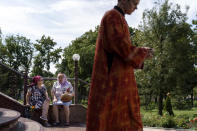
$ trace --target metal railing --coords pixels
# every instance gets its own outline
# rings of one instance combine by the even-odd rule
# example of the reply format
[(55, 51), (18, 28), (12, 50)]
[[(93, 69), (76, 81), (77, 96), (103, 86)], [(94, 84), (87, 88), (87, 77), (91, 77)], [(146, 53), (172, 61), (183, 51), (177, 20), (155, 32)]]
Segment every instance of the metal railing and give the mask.
[[(90, 84), (87, 82), (79, 78), (78, 79), (78, 74), (79, 73), (75, 72), (75, 78), (67, 78), (69, 82), (70, 80), (73, 85), (74, 83), (74, 89), (75, 93), (74, 102), (75, 104), (84, 103), (84, 100), (86, 104), (87, 102), (89, 92), (89, 88), (88, 88)], [(28, 79), (29, 80), (30, 80), (33, 78), (28, 76), (28, 71), (23, 72), (23, 73), (19, 71), (15, 70), (0, 62), (0, 66), (1, 66), (9, 71), (10, 71), (21, 77), (23, 80), (23, 88), (24, 86), (23, 90), (24, 94), (23, 99), (24, 99), (23, 104), (26, 105), (26, 98), (27, 90), (29, 87)], [(53, 77), (52, 78), (48, 77), (43, 77), (43, 80), (46, 81), (50, 81), (57, 80), (57, 78)], [(16, 85), (13, 84), (12, 86), (13, 88), (14, 89)], [(51, 87), (53, 86), (51, 85), (50, 85)]]

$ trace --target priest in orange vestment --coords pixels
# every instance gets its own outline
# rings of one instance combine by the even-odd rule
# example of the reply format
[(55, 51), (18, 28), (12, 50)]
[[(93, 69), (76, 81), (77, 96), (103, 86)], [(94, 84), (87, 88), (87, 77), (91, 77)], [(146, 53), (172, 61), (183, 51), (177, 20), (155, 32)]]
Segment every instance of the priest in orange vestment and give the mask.
[(142, 131), (143, 127), (140, 114), (140, 104), (138, 92), (134, 74), (134, 69), (138, 69), (143, 68), (143, 64), (144, 60), (152, 56), (152, 49), (145, 47), (141, 47), (141, 48), (133, 46), (130, 39), (130, 35), (128, 26), (124, 16), (126, 14), (131, 14), (137, 7), (139, 0), (118, 0), (118, 5), (111, 10), (105, 13), (104, 17), (102, 19), (97, 40), (96, 47), (92, 77), (89, 98), (88, 102), (87, 121), (87, 131)]

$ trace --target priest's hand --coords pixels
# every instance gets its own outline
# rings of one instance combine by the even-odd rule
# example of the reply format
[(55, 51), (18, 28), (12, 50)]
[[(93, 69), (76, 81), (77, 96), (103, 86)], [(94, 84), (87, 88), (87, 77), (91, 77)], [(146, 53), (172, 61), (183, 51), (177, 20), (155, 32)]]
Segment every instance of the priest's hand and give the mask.
[(144, 47), (144, 49), (146, 49), (148, 53), (147, 54), (146, 59), (151, 59), (152, 58), (154, 54), (154, 50), (153, 49), (148, 47)]

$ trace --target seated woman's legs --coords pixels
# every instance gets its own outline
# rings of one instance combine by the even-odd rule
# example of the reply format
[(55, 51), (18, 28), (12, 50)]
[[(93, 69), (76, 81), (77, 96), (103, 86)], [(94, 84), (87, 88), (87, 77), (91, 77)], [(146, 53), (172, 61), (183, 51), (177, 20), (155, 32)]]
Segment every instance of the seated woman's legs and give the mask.
[(45, 100), (42, 106), (42, 114), (41, 118), (47, 121), (49, 120), (47, 119), (49, 106), (50, 105), (49, 100)]
[(59, 123), (59, 115), (58, 106), (57, 105), (53, 105), (53, 113), (55, 117), (55, 122), (58, 123)]
[(64, 110), (66, 117), (66, 123), (69, 123), (69, 117), (70, 113), (69, 106), (64, 106)]

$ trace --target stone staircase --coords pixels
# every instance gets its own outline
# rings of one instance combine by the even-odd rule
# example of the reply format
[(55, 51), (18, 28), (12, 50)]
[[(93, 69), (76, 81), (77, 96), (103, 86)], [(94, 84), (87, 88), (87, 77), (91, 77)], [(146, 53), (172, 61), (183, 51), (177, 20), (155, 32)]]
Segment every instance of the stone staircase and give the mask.
[(13, 110), (2, 108), (0, 108), (0, 130), (3, 131), (43, 131), (44, 129), (40, 124), (34, 121), (24, 118), (20, 117), (22, 115), (18, 112)]
[(21, 116), (19, 112), (13, 110), (2, 108), (0, 108), (0, 131), (63, 131), (64, 130), (69, 131), (84, 131), (86, 130), (85, 126), (86, 128), (85, 124), (76, 123), (72, 123), (69, 127), (61, 126), (61, 125), (57, 127), (51, 127), (47, 128), (43, 127), (40, 123), (37, 122), (26, 118), (20, 117)]
[(3, 130), (10, 129), (16, 126), (18, 122), (18, 120), (20, 117), (20, 113), (16, 111), (6, 109), (2, 108), (0, 108), (0, 127), (1, 131), (3, 128)]
[[(27, 107), (23, 105), (16, 100), (8, 96), (1, 92), (0, 93), (0, 131), (42, 131), (44, 128), (44, 131), (47, 129), (43, 127), (42, 126), (39, 122), (39, 118), (41, 114), (39, 112), (37, 113), (33, 113), (36, 115), (31, 117), (32, 120), (23, 117), (27, 117), (28, 116), (26, 112)], [(71, 128), (85, 127), (86, 121), (86, 109), (84, 106), (80, 105), (71, 105), (70, 108), (70, 118)], [(53, 123), (54, 121), (54, 117), (52, 111), (52, 105), (50, 105), (48, 117), (49, 123)], [(64, 123), (65, 121), (65, 115), (62, 107), (59, 110), (60, 122)]]

